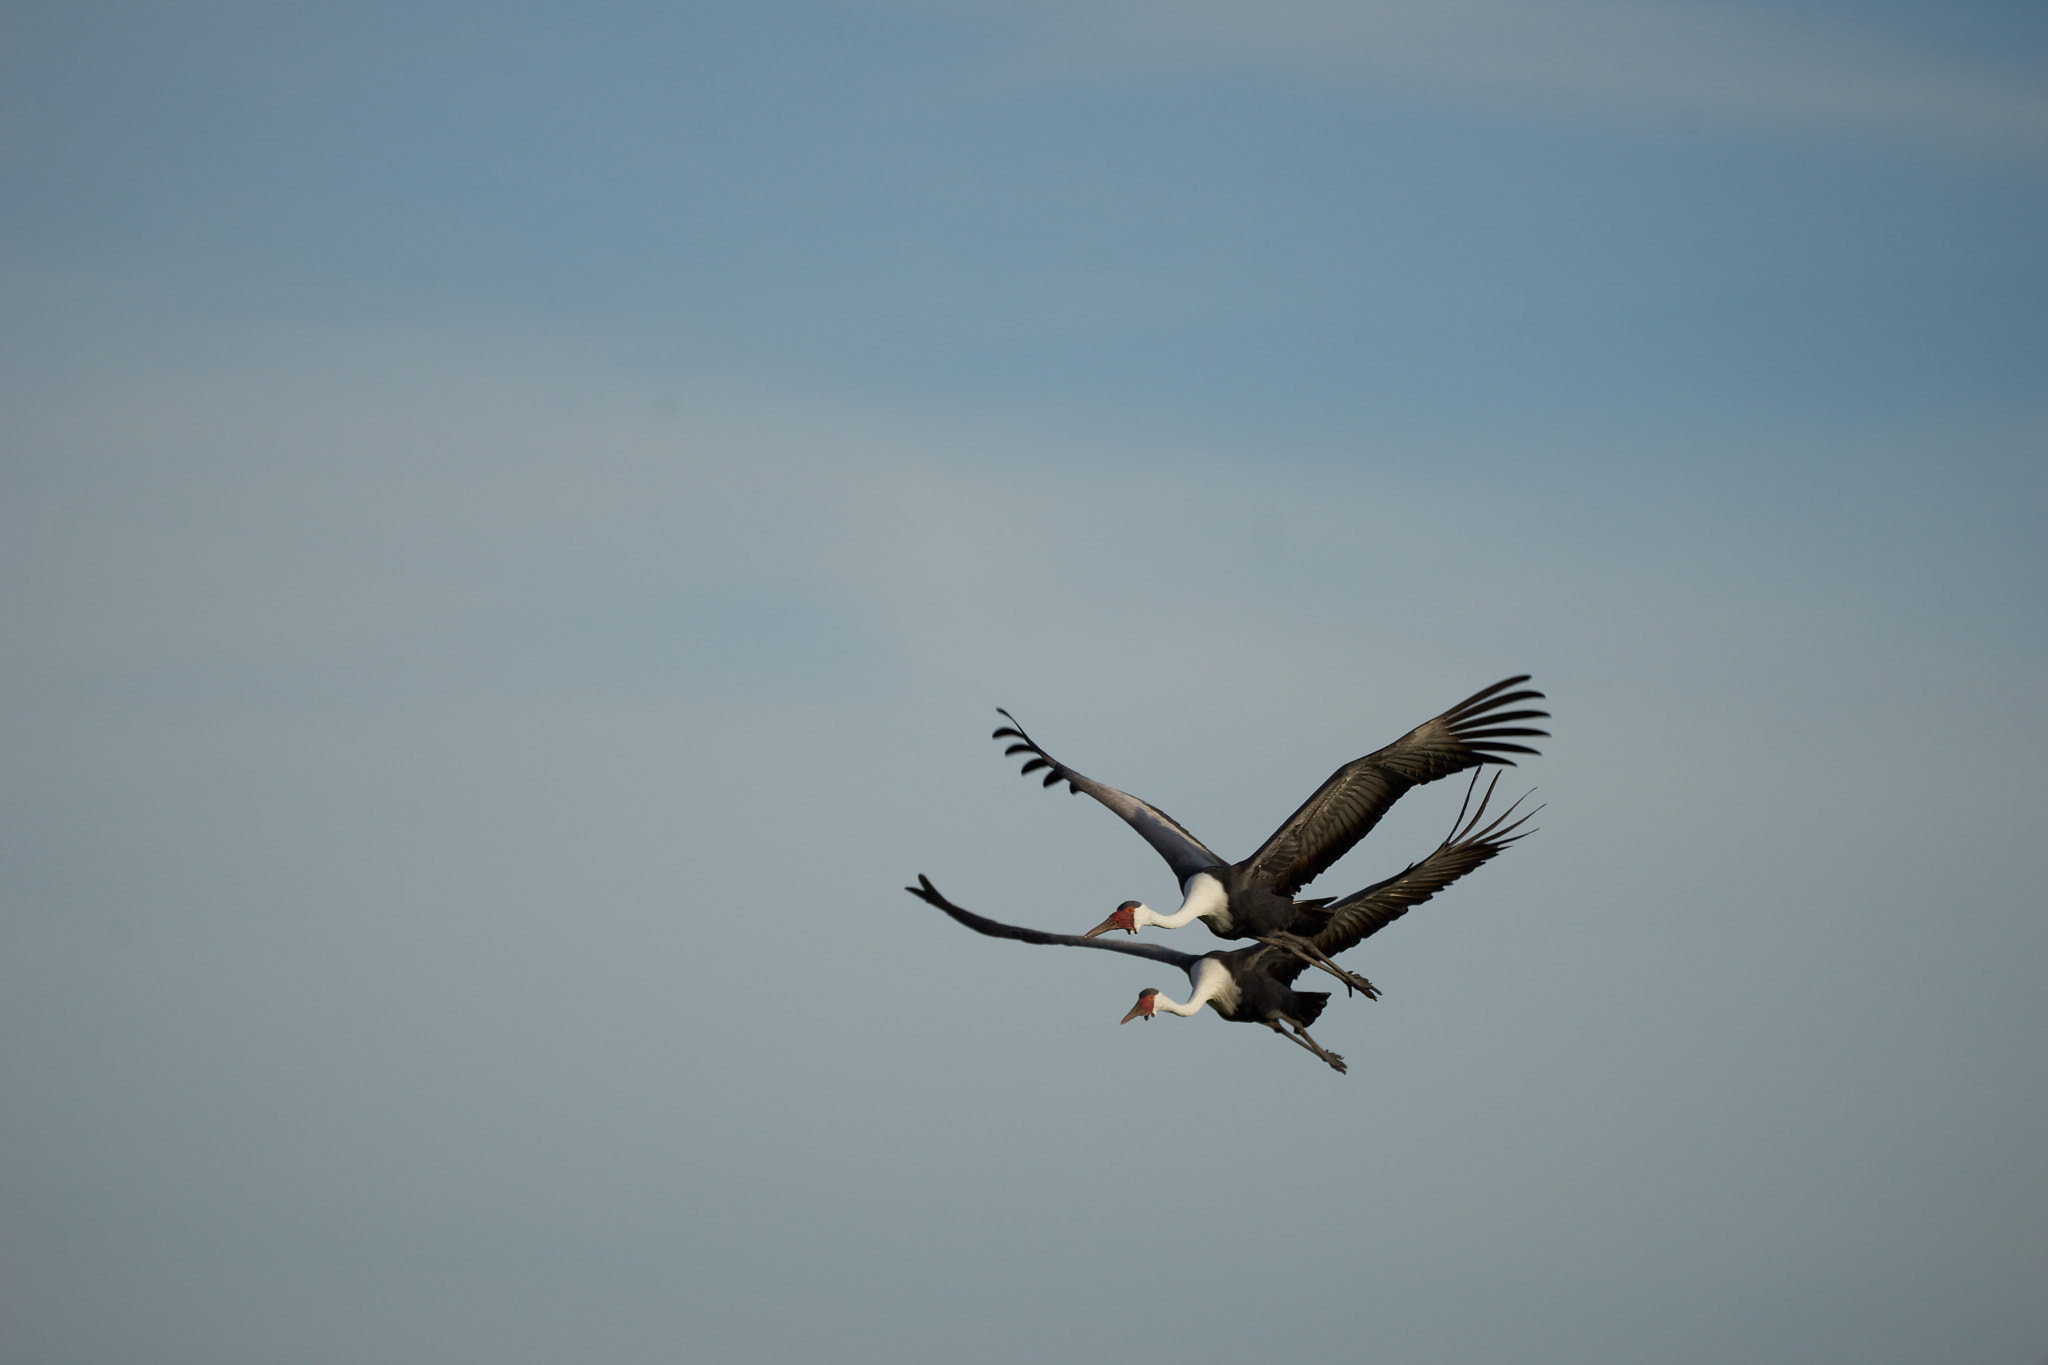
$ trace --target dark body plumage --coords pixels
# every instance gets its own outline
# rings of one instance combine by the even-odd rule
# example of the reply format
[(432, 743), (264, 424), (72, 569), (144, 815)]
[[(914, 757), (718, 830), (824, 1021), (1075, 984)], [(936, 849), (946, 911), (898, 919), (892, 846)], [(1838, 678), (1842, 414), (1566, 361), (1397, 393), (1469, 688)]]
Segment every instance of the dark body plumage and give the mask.
[(1215, 1002), (1209, 1002), (1223, 1018), (1236, 1022), (1265, 1023), (1277, 1017), (1285, 1017), (1305, 1026), (1316, 1023), (1331, 997), (1329, 992), (1296, 991), (1291, 984), (1305, 967), (1299, 956), (1263, 944), (1213, 955), (1231, 976), (1239, 991), (1238, 999), (1227, 1008)]
[(1319, 924), (1329, 898), (1298, 901), (1275, 892), (1237, 865), (1209, 869), (1224, 884), (1228, 919), (1216, 915), (1200, 918), (1220, 938), (1263, 938), (1285, 931), (1312, 932)]
[(1023, 773), (1048, 769), (1043, 786), (1065, 781), (1072, 793), (1086, 792), (1128, 822), (1169, 863), (1185, 897), (1198, 894), (1197, 876), (1206, 873), (1221, 886), (1222, 904), (1199, 915), (1219, 938), (1263, 938), (1282, 933), (1316, 935), (1328, 924), (1333, 905), (1328, 899), (1296, 900), (1295, 894), (1350, 850), (1410, 788), (1485, 764), (1514, 766), (1508, 755), (1538, 752), (1513, 740), (1549, 734), (1516, 723), (1549, 716), (1546, 711), (1501, 709), (1544, 697), (1536, 690), (1510, 691), (1529, 679), (1520, 674), (1483, 689), (1385, 747), (1340, 767), (1249, 857), (1235, 864), (1225, 861), (1159, 808), (1083, 775), (1052, 758), (999, 708), (1011, 724), (994, 730), (993, 737), (1014, 739), (1005, 754), (1029, 754)]

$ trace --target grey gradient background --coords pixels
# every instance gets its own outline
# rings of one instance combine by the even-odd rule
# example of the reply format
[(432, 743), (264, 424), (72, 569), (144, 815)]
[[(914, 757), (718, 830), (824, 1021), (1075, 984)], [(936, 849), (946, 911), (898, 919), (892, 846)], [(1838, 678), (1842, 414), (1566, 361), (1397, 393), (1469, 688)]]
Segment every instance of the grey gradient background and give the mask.
[[(2040, 836), (2048, 586), (2048, 21), (2037, 4), (1297, 3), (9, 5), (0, 16), (0, 411), (0, 1345), (22, 1365), (318, 1362), (1367, 1360), (1381, 1362), (2017, 1362), (2048, 1354), (2048, 844)], [(919, 871), (988, 914), (1078, 931), (1125, 897), (1171, 900), (1164, 865), (1099, 807), (1019, 779), (985, 737), (1002, 703), (1068, 762), (1158, 802), (1231, 857), (1244, 854), (1330, 770), (1478, 687), (1523, 670), (1550, 694), (1555, 738), (1508, 780), (1547, 802), (1539, 834), (1354, 955), (1387, 998), (1334, 1004), (1318, 1032), (1351, 1075), (1215, 1017), (1115, 1026), (1153, 965), (973, 938), (899, 891)], [(1457, 806), (1448, 783), (1416, 794), (1316, 889), (1345, 892), (1427, 851)]]

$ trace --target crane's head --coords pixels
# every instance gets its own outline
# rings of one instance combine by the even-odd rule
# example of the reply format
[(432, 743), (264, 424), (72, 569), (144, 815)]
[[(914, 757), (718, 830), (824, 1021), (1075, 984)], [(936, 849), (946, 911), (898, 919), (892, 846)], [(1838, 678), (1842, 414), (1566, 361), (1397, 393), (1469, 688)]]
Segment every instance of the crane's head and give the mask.
[(1159, 991), (1155, 988), (1147, 988), (1141, 992), (1137, 1002), (1119, 1023), (1128, 1023), (1131, 1019), (1141, 1017), (1149, 1021), (1153, 1018)]
[(1138, 928), (1135, 915), (1143, 907), (1141, 902), (1134, 900), (1127, 900), (1118, 906), (1116, 910), (1103, 922), (1082, 936), (1091, 939), (1112, 929), (1120, 929), (1128, 933), (1135, 934)]

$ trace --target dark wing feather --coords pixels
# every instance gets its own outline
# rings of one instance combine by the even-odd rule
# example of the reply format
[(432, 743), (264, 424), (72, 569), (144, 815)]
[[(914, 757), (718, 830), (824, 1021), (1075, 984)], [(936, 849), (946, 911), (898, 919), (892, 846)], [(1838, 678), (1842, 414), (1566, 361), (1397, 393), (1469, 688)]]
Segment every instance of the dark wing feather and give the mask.
[(1549, 716), (1543, 710), (1499, 710), (1516, 703), (1544, 698), (1535, 690), (1506, 691), (1529, 680), (1526, 674), (1504, 680), (1473, 695), (1384, 748), (1341, 767), (1242, 865), (1252, 885), (1266, 885), (1278, 895), (1292, 896), (1352, 848), (1408, 789), (1484, 764), (1514, 765), (1504, 754), (1538, 752), (1511, 739), (1546, 736), (1548, 732), (1512, 723)]
[(1145, 801), (1081, 775), (1051, 757), (1027, 735), (1005, 709), (996, 708), (1012, 724), (993, 730), (992, 739), (1012, 738), (1018, 741), (1006, 747), (1005, 755), (1028, 754), (1032, 756), (1019, 771), (1027, 775), (1041, 769), (1049, 769), (1042, 785), (1049, 787), (1064, 779), (1072, 792), (1085, 792), (1123, 818), (1162, 856), (1174, 872), (1177, 884), (1184, 884), (1194, 873), (1226, 863), (1171, 817)]
[[(1337, 901), (1330, 905), (1328, 922), (1311, 940), (1325, 955), (1334, 957), (1404, 915), (1533, 830), (1517, 832), (1535, 811), (1509, 822), (1519, 801), (1481, 829), (1494, 784), (1490, 784), (1470, 820), (1460, 829), (1454, 821), (1453, 833), (1434, 852), (1399, 874)], [(1464, 821), (1465, 807), (1461, 806), (1459, 821)]]
[(1199, 956), (1144, 942), (1123, 942), (1054, 933), (1005, 924), (975, 914), (950, 902), (939, 893), (926, 875), (919, 874), (919, 886), (904, 889), (940, 909), (957, 921), (978, 933), (1035, 944), (1074, 946), (1119, 952), (1167, 963), (1186, 971), (1200, 960)]

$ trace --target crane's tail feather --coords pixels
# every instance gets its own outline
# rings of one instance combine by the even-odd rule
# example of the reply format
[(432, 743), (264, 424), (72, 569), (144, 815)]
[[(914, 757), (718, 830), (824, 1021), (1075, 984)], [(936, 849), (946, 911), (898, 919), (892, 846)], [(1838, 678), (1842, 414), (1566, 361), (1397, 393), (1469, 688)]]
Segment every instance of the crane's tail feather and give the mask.
[(1299, 1025), (1305, 1026), (1316, 1022), (1327, 1005), (1331, 995), (1327, 992), (1297, 992), (1293, 994), (1300, 1011)]

